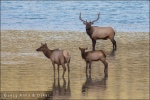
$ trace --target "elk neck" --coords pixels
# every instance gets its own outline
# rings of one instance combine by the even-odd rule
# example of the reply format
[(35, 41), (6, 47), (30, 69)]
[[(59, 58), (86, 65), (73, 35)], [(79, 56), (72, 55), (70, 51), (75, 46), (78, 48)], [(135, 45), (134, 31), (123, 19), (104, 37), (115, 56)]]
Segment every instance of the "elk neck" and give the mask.
[(48, 49), (46, 49), (43, 51), (44, 55), (48, 58), (50, 58), (50, 56), (52, 52), (52, 49), (51, 51), (48, 47)]
[(86, 33), (90, 36), (91, 36), (93, 32), (92, 27), (91, 25), (90, 27), (86, 27)]

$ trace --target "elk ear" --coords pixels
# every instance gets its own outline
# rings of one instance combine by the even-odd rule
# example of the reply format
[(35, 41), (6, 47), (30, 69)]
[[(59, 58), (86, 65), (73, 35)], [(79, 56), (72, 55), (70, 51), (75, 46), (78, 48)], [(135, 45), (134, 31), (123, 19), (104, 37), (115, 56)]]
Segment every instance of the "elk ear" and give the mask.
[(44, 45), (47, 46), (46, 42)]
[(43, 45), (43, 43), (40, 44)]
[(79, 49), (80, 50), (81, 50), (80, 46)]

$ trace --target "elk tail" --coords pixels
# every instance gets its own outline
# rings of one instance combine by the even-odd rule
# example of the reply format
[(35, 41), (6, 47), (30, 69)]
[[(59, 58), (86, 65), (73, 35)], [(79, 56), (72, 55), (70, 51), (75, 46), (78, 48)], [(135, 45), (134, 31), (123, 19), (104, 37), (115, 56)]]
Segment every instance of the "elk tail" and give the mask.
[(114, 32), (114, 37), (116, 33), (117, 32)]
[(114, 30), (114, 37), (116, 33), (116, 30)]
[(65, 51), (64, 49), (63, 54), (67, 62), (69, 62), (71, 57), (70, 52), (66, 50)]

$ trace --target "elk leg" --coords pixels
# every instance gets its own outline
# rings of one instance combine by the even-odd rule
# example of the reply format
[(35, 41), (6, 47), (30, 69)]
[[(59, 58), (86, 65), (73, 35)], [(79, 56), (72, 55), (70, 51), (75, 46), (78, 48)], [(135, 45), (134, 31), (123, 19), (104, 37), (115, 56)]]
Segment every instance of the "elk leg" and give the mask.
[[(66, 81), (64, 77), (63, 78), (63, 86), (62, 86), (65, 90), (66, 88)], [(64, 91), (63, 90), (63, 92), (64, 92)]]
[(67, 64), (68, 70), (68, 74), (70, 71), (70, 59), (69, 62)]
[(70, 65), (69, 67), (70, 62), (70, 60), (67, 64), (68, 70), (68, 76), (69, 78), (70, 70)]
[(117, 45), (116, 47), (116, 41), (114, 39), (110, 39), (113, 45), (113, 49), (116, 50)]
[(108, 74), (108, 63), (106, 61), (102, 61), (105, 67), (104, 69), (104, 73), (107, 74)]
[(88, 64), (90, 63), (86, 62), (86, 77), (88, 74), (87, 75)]
[(58, 66), (58, 77), (59, 75), (59, 64)]
[(116, 41), (114, 39), (114, 45), (116, 51), (117, 48)]
[(92, 41), (93, 51), (95, 51), (96, 40), (92, 39)]
[(62, 64), (63, 70), (63, 74), (62, 76), (63, 78), (66, 70), (65, 64)]
[(89, 64), (89, 73), (91, 76), (91, 61)]
[(54, 74), (54, 78), (55, 76), (55, 64), (52, 62)]
[(87, 74), (88, 64), (90, 63), (86, 62), (86, 72)]

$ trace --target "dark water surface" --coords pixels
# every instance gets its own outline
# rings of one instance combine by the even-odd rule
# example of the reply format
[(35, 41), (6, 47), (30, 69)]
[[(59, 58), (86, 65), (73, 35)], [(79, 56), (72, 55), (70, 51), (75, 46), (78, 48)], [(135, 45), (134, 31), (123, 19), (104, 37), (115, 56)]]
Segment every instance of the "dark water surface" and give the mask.
[[(1, 85), (2, 97), (8, 99), (12, 98), (17, 99), (27, 98), (32, 99), (46, 99), (50, 98), (55, 99), (114, 99), (149, 99), (149, 39), (148, 37), (149, 33), (131, 33), (117, 32), (115, 39), (116, 39), (118, 48), (115, 52), (112, 52), (112, 45), (109, 40), (105, 41), (101, 40), (97, 42), (96, 49), (100, 49), (105, 51), (107, 56), (107, 61), (109, 65), (108, 70), (108, 77), (105, 77), (103, 70), (104, 70), (104, 65), (100, 62), (92, 62), (92, 68), (91, 77), (86, 77), (85, 72), (85, 63), (80, 54), (79, 47), (88, 47), (88, 51), (92, 49), (91, 42), (89, 38), (86, 33), (78, 32), (53, 32), (31, 31), (2, 31), (1, 36)], [(53, 49), (56, 48), (63, 49), (67, 49), (70, 51), (72, 56), (70, 66), (71, 69), (69, 78), (67, 71), (64, 78), (61, 77), (62, 73), (62, 66), (60, 69), (60, 76), (58, 79), (57, 70), (55, 79), (53, 73), (53, 68), (51, 63), (42, 53), (34, 51), (42, 44), (40, 42), (47, 43), (49, 48)]]

